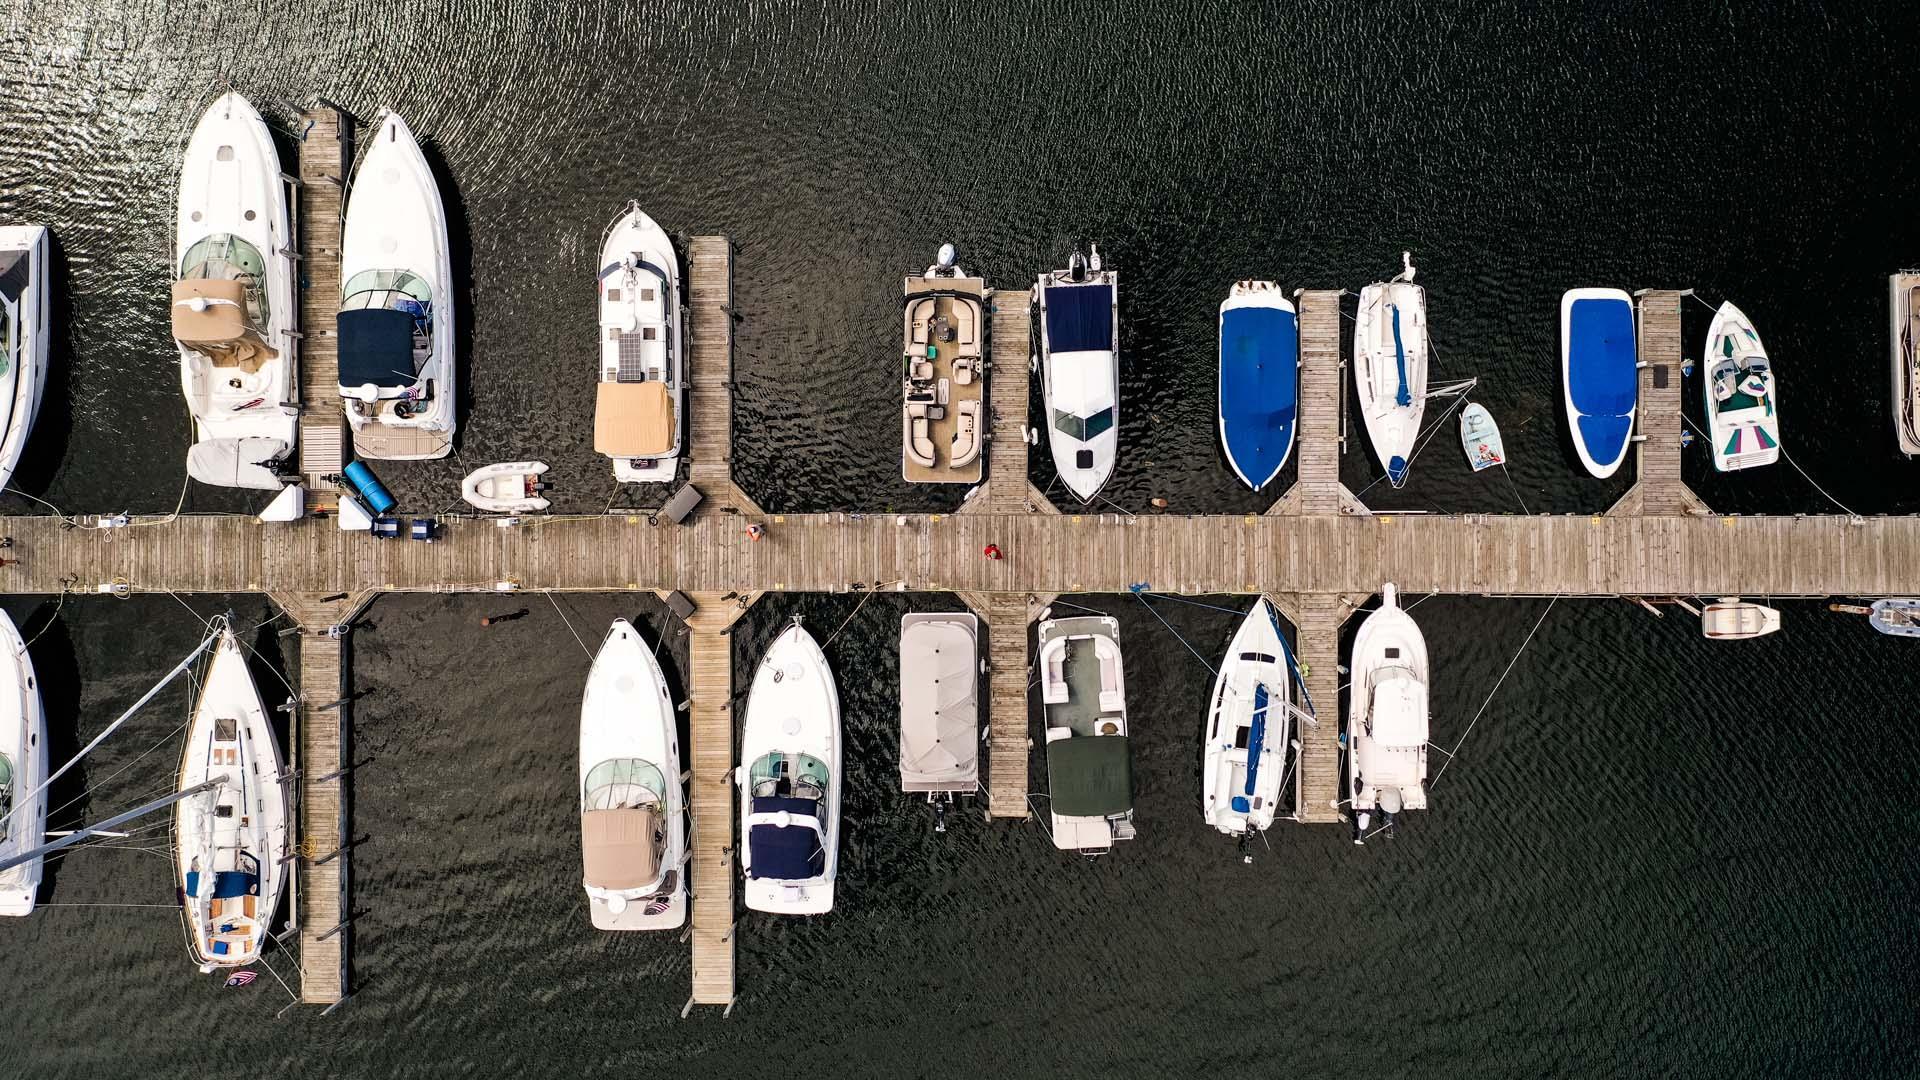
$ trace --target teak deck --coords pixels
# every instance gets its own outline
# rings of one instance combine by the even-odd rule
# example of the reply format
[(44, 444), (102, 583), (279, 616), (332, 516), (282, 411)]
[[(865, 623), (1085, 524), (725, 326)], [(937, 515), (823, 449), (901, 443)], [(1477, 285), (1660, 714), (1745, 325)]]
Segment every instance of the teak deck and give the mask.
[[(106, 582), (134, 591), (269, 592), (303, 629), (299, 653), (300, 928), (303, 1001), (337, 1002), (349, 995), (348, 655), (328, 631), (381, 591), (683, 590), (695, 596), (690, 684), (692, 1003), (731, 1004), (735, 993), (732, 654), (727, 628), (761, 591), (843, 591), (853, 584), (960, 593), (988, 625), (990, 717), (987, 810), (994, 819), (1028, 817), (1030, 726), (1027, 690), (1031, 619), (1060, 592), (1120, 592), (1140, 581), (1161, 592), (1270, 595), (1296, 626), (1298, 655), (1319, 723), (1302, 731), (1297, 798), (1301, 821), (1339, 820), (1339, 635), (1348, 616), (1389, 580), (1406, 592), (1536, 595), (1884, 595), (1910, 588), (1920, 557), (1920, 517), (1712, 516), (1680, 479), (1679, 291), (1644, 292), (1638, 304), (1642, 360), (1638, 482), (1608, 515), (1402, 516), (1369, 513), (1338, 481), (1343, 324), (1337, 290), (1303, 293), (1299, 481), (1266, 515), (1173, 516), (1060, 514), (1027, 480), (1030, 314), (1023, 292), (992, 295), (987, 478), (958, 515), (764, 514), (731, 476), (732, 248), (725, 236), (689, 240), (691, 332), (690, 478), (707, 500), (684, 525), (650, 525), (644, 513), (550, 519), (535, 529), (502, 529), (487, 521), (451, 520), (433, 545), (344, 533), (327, 517), (277, 525), (227, 515), (144, 520), (129, 528), (72, 528), (57, 517), (14, 517), (10, 592), (91, 592)], [(337, 288), (339, 189), (348, 126), (331, 106), (320, 107), (301, 145), (304, 351), (303, 468), (321, 506), (332, 498), (317, 476), (338, 467), (320, 429), (341, 427), (332, 371), (332, 307)], [(743, 515), (768, 527), (758, 543), (744, 535)], [(1005, 559), (982, 558), (991, 543)]]

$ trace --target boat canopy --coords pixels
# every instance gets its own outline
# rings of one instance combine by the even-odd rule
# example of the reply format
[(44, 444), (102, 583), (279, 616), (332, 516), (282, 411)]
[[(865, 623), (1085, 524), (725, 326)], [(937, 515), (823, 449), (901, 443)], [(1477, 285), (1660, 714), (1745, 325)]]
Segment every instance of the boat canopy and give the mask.
[(415, 317), (409, 312), (383, 307), (342, 310), (337, 315), (338, 345), (338, 379), (341, 386), (373, 385), (381, 387), (399, 387), (411, 384), (419, 373), (415, 363), (414, 340)]
[(1369, 734), (1374, 741), (1383, 745), (1417, 747), (1425, 744), (1428, 737), (1428, 694), (1426, 685), (1400, 668), (1383, 674), (1375, 679), (1372, 697)]
[(1114, 302), (1114, 287), (1106, 284), (1066, 285), (1050, 284), (1044, 290), (1045, 316), (1048, 348), (1052, 352), (1113, 352)]
[(646, 457), (664, 454), (672, 450), (675, 444), (672, 403), (665, 383), (657, 379), (643, 382), (599, 382), (596, 402), (594, 444), (596, 453), (614, 457)]
[(588, 810), (582, 814), (582, 836), (585, 883), (590, 888), (621, 890), (648, 887), (660, 877), (659, 857), (663, 839), (662, 821), (657, 806), (648, 805), (644, 807)]
[(1252, 485), (1261, 486), (1285, 463), (1293, 442), (1298, 403), (1298, 326), (1295, 312), (1276, 307), (1250, 306), (1229, 308), (1220, 315), (1220, 415), (1224, 439), (1232, 457)]
[(1055, 740), (1047, 744), (1048, 773), (1052, 812), (1057, 815), (1095, 817), (1124, 813), (1132, 807), (1130, 740), (1125, 736), (1081, 736)]
[(1594, 299), (1573, 300), (1568, 319), (1568, 394), (1579, 415), (1578, 422), (1597, 459), (1610, 460), (1631, 429), (1631, 417), (1637, 402), (1638, 382), (1632, 305), (1619, 299)]
[(822, 845), (817, 800), (787, 797), (756, 797), (752, 801), (748, 842), (751, 878), (797, 881), (817, 877), (825, 873), (825, 852)]
[(955, 788), (968, 791), (977, 782), (979, 736), (976, 691), (976, 636), (960, 621), (911, 623), (903, 634), (900, 648), (902, 680), (901, 777), (908, 790)]
[(260, 285), (264, 278), (265, 262), (258, 248), (246, 240), (233, 234), (219, 233), (210, 235), (193, 244), (181, 259), (178, 276), (181, 280), (206, 279), (237, 281), (245, 287), (246, 314), (254, 325), (265, 325), (269, 315), (267, 295)]
[(247, 287), (239, 280), (207, 278), (176, 281), (172, 286), (171, 328), (176, 341), (209, 357), (216, 367), (237, 367), (249, 373), (256, 372), (278, 353), (253, 334), (246, 311)]

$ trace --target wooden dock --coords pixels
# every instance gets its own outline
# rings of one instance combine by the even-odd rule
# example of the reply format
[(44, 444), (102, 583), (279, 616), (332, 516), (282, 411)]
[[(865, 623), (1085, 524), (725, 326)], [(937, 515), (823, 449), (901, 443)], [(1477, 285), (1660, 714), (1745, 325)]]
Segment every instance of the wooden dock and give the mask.
[(338, 359), (335, 315), (340, 303), (339, 259), (341, 250), (345, 186), (350, 160), (351, 121), (338, 107), (323, 102), (304, 112), (299, 157), (298, 232), (302, 259), (300, 265), (299, 316), (302, 333), (299, 367), (301, 413), (298, 448), (300, 471), (309, 509), (331, 511), (338, 503), (338, 487), (329, 477), (341, 474), (347, 430), (338, 389)]
[(1298, 472), (1297, 482), (1267, 511), (1272, 514), (1317, 515), (1366, 512), (1364, 505), (1341, 484), (1342, 414), (1346, 392), (1346, 367), (1342, 360), (1343, 323), (1340, 306), (1343, 290), (1303, 290), (1297, 294), (1300, 349), (1299, 394), (1295, 449)]
[(1642, 365), (1638, 372), (1638, 407), (1635, 435), (1636, 484), (1607, 512), (1617, 515), (1632, 514), (1659, 515), (1712, 513), (1684, 482), (1682, 472), (1682, 365), (1681, 302), (1691, 291), (1645, 290), (1637, 295), (1637, 349)]
[(692, 988), (688, 1009), (697, 1004), (722, 1005), (730, 1011), (735, 993), (734, 901), (734, 811), (737, 795), (733, 781), (733, 699), (731, 626), (751, 604), (752, 597), (724, 601), (720, 593), (701, 592), (691, 595), (698, 607), (690, 622), (690, 687), (691, 784), (690, 885), (692, 892)]
[(690, 419), (688, 449), (690, 482), (703, 493), (707, 505), (717, 511), (733, 510), (756, 517), (765, 514), (734, 480), (731, 471), (731, 436), (733, 357), (732, 245), (726, 236), (695, 236), (688, 241), (690, 350)]
[(991, 323), (989, 390), (988, 464), (985, 486), (969, 499), (960, 512), (972, 514), (1018, 515), (1028, 513), (1058, 514), (1058, 510), (1028, 479), (1029, 444), (1026, 439), (1033, 376), (1027, 367), (1033, 351), (1030, 294), (1021, 289), (995, 289), (990, 297)]

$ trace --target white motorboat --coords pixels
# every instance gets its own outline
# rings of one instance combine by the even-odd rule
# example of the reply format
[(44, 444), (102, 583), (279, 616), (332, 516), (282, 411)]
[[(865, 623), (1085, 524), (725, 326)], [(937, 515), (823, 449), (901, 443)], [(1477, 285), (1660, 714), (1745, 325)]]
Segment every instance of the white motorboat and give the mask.
[(1262, 597), (1256, 603), (1234, 635), (1216, 676), (1203, 746), (1202, 804), (1205, 821), (1224, 834), (1242, 837), (1270, 827), (1282, 800), (1291, 735), (1291, 692), (1286, 648), (1273, 607)]
[(842, 741), (840, 707), (834, 676), (819, 645), (797, 620), (769, 648), (757, 668), (748, 696), (736, 779), (740, 792), (740, 861), (745, 875), (744, 902), (749, 909), (783, 914), (821, 914), (833, 908), (842, 784)]
[(939, 831), (944, 831), (944, 810), (957, 796), (974, 792), (979, 785), (978, 619), (968, 612), (954, 613), (909, 613), (902, 617), (900, 635), (900, 777), (903, 792), (924, 793), (935, 808)]
[(550, 501), (541, 494), (548, 486), (542, 478), (550, 467), (540, 460), (485, 465), (472, 471), (462, 480), (462, 494), (465, 501), (483, 511), (499, 513), (530, 513), (547, 510)]
[(687, 843), (684, 774), (678, 739), (677, 715), (660, 664), (630, 622), (614, 620), (589, 672), (581, 709), (579, 752), (580, 799), (584, 880), (593, 926), (605, 930), (675, 929), (684, 923), (687, 913)]
[(1490, 412), (1479, 403), (1468, 403), (1461, 413), (1459, 422), (1461, 442), (1473, 471), (1478, 472), (1505, 463), (1503, 439), (1499, 427)]
[(1383, 815), (1383, 828), (1391, 828), (1399, 812), (1426, 808), (1427, 746), (1429, 735), (1429, 667), (1424, 637), (1412, 618), (1397, 603), (1397, 588), (1391, 582), (1383, 587), (1382, 604), (1362, 622), (1353, 644), (1350, 663), (1351, 683), (1347, 731), (1349, 797), (1356, 816), (1356, 843), (1363, 843), (1376, 810)]
[[(41, 696), (32, 660), (10, 616), (0, 610), (0, 705), (0, 859), (27, 853), (42, 843), (48, 806), (47, 792), (40, 790), (47, 776), (47, 736)], [(27, 916), (33, 912), (43, 872), (43, 857), (37, 857), (0, 872), (0, 916)]]
[(177, 786), (183, 791), (214, 780), (217, 786), (175, 804), (175, 857), (182, 887), (190, 953), (202, 971), (249, 965), (259, 958), (292, 868), (287, 793), (283, 779), (281, 753), (243, 651), (230, 628), (222, 626), (191, 718)]
[(1920, 270), (1904, 270), (1889, 277), (1889, 342), (1892, 382), (1892, 413), (1898, 448), (1907, 456), (1920, 455)]
[(1038, 664), (1041, 676), (1052, 841), (1058, 849), (1103, 854), (1117, 841), (1135, 838), (1131, 758), (1118, 621), (1106, 615), (1042, 620), (1038, 627)]
[(410, 129), (398, 114), (383, 109), (357, 169), (345, 215), (339, 273), (343, 284), (337, 324), (339, 389), (353, 434), (356, 457), (371, 459), (434, 459), (448, 455), (456, 428), (455, 310), (446, 215), (437, 182)]
[(237, 92), (220, 96), (200, 119), (185, 148), (178, 195), (170, 326), (179, 349), (182, 389), (194, 422), (194, 443), (187, 456), (192, 478), (211, 485), (274, 490), (283, 485), (273, 466), (292, 454), (298, 419), (296, 257), (285, 179), (271, 134), (258, 112)]
[(1737, 597), (1721, 597), (1718, 602), (1704, 605), (1701, 617), (1703, 634), (1707, 639), (1722, 640), (1739, 640), (1755, 638), (1773, 633), (1781, 628), (1781, 616), (1778, 610), (1768, 606), (1744, 601)]
[(1041, 335), (1038, 363), (1042, 379), (1050, 454), (1062, 482), (1083, 503), (1090, 502), (1112, 475), (1117, 455), (1119, 376), (1117, 272), (1103, 270), (1096, 247), (1085, 257), (1075, 251), (1067, 269), (1041, 275), (1035, 289)]
[(1299, 400), (1299, 331), (1297, 311), (1276, 282), (1249, 279), (1235, 283), (1219, 310), (1218, 427), (1224, 453), (1232, 472), (1256, 492), (1275, 480), (1289, 458), (1295, 441)]
[(990, 418), (986, 411), (986, 340), (990, 329), (984, 301), (988, 293), (984, 279), (969, 274), (956, 264), (954, 246), (948, 243), (939, 249), (934, 264), (904, 280), (902, 388), (902, 477), (909, 482), (976, 484), (983, 476), (985, 442)]
[(1416, 272), (1407, 253), (1403, 253), (1403, 271), (1389, 282), (1375, 282), (1360, 291), (1354, 335), (1354, 377), (1361, 415), (1369, 439), (1393, 488), (1404, 486), (1419, 434), (1427, 390), (1429, 362), (1424, 288), (1412, 283)]
[(1623, 289), (1587, 287), (1564, 292), (1561, 304), (1561, 356), (1563, 399), (1573, 445), (1584, 467), (1596, 478), (1608, 478), (1617, 471), (1631, 446), (1638, 401), (1638, 359), (1633, 300)]
[(48, 229), (37, 226), (0, 226), (0, 349), (0, 410), (4, 410), (4, 423), (0, 425), (0, 490), (9, 485), (35, 422), (43, 395), (49, 361), (51, 307), (49, 301), (50, 245)]
[(1769, 358), (1751, 321), (1730, 301), (1718, 308), (1709, 326), (1703, 353), (1703, 399), (1715, 469), (1725, 472), (1772, 464), (1780, 457), (1776, 386)]
[(598, 275), (600, 340), (595, 425), (595, 451), (611, 458), (618, 482), (671, 482), (684, 449), (688, 377), (679, 264), (669, 236), (632, 201), (604, 236)]

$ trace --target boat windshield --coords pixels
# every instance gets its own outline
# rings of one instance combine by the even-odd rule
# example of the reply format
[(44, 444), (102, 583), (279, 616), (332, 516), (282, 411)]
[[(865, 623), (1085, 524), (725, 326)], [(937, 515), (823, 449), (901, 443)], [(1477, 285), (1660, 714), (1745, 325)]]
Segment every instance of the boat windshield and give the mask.
[(181, 259), (179, 280), (239, 281), (245, 285), (247, 320), (255, 330), (266, 325), (270, 314), (268, 300), (263, 285), (265, 260), (257, 247), (238, 236), (222, 233), (209, 236), (193, 244)]
[(8, 817), (11, 815), (14, 797), (13, 786), (14, 781), (12, 763), (5, 754), (0, 754), (0, 842), (4, 842), (8, 835)]
[(1054, 410), (1054, 427), (1063, 433), (1080, 441), (1089, 441), (1112, 428), (1115, 420), (1115, 409), (1110, 407), (1082, 417), (1060, 410)]
[(583, 784), (584, 809), (599, 810), (639, 807), (661, 803), (666, 790), (664, 775), (659, 767), (650, 762), (635, 757), (602, 761), (590, 769)]
[(16, 329), (16, 311), (13, 303), (0, 297), (0, 345), (5, 345), (0, 351), (0, 376), (4, 376), (12, 368), (12, 358), (19, 347), (15, 339)]
[(826, 764), (812, 755), (776, 751), (763, 755), (753, 763), (750, 772), (750, 791), (756, 797), (792, 797), (817, 800), (824, 797), (829, 781), (830, 772)]
[(342, 290), (343, 300), (341, 310), (391, 308), (419, 316), (428, 313), (433, 296), (431, 286), (417, 274), (403, 270), (370, 270), (355, 274)]

